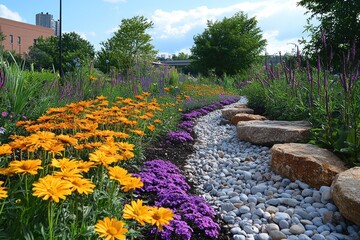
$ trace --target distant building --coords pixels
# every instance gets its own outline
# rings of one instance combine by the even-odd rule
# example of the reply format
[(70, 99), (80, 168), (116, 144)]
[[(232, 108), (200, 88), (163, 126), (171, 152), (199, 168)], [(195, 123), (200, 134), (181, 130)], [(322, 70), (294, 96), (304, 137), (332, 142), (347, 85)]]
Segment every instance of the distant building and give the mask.
[(57, 21), (53, 19), (53, 15), (48, 13), (45, 13), (45, 15), (43, 12), (36, 14), (36, 24), (37, 26), (41, 26), (53, 29), (55, 36), (59, 36), (60, 28), (60, 22), (58, 19)]
[(26, 54), (30, 46), (36, 44), (37, 39), (41, 37), (45, 38), (47, 37), (54, 36), (54, 32), (53, 29), (45, 27), (24, 23), (3, 18), (0, 18), (0, 31), (5, 35), (6, 39), (0, 43), (4, 48), (5, 50), (9, 51), (13, 51), (19, 54)]
[(36, 24), (37, 26), (41, 26), (49, 28), (53, 28), (52, 23), (53, 19), (53, 15), (48, 13), (44, 14), (43, 12), (36, 14)]

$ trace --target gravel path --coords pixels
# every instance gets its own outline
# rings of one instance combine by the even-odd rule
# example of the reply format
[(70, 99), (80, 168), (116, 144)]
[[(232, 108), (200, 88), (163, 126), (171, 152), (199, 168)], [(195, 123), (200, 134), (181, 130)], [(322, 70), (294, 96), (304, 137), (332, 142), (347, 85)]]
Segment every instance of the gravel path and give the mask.
[[(330, 198), (330, 188), (326, 186), (316, 189), (300, 181), (293, 182), (272, 172), (269, 163), (271, 156), (269, 147), (257, 146), (239, 140), (236, 135), (236, 126), (221, 123), (222, 118), (221, 111), (217, 110), (197, 119), (197, 124), (194, 129), (197, 136), (197, 141), (195, 145), (196, 152), (189, 156), (185, 168), (187, 176), (198, 186), (198, 190), (203, 193), (203, 197), (213, 206), (224, 221), (232, 234), (233, 239), (237, 240), (296, 239), (304, 240), (308, 239), (319, 240), (359, 240), (360, 228), (344, 219)], [(238, 102), (227, 107), (241, 103), (246, 103), (246, 99), (242, 99)]]

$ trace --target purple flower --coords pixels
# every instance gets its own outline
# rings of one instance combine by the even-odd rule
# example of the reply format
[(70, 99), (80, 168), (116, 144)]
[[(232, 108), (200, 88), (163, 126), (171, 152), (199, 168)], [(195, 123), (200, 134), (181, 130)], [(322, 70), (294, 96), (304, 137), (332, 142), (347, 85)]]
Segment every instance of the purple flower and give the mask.
[(4, 111), (4, 112), (1, 113), (2, 118), (3, 117), (5, 117), (9, 114), (8, 113)]
[(167, 140), (168, 140), (172, 143), (182, 143), (188, 141), (193, 141), (193, 139), (189, 133), (184, 131), (170, 131), (166, 136)]
[(183, 121), (182, 123), (178, 124), (178, 127), (182, 128), (184, 130), (189, 133), (192, 133), (193, 132), (193, 128), (195, 124), (195, 122), (191, 121), (187, 120), (189, 121)]
[[(144, 184), (143, 188), (139, 192), (140, 194), (155, 195), (155, 205), (165, 207), (172, 209), (175, 214), (174, 220), (167, 226), (166, 225), (160, 235), (162, 239), (176, 239), (175, 235), (184, 239), (190, 239), (194, 228), (195, 229), (202, 231), (208, 236), (215, 239), (219, 234), (220, 226), (211, 219), (215, 216), (215, 212), (205, 201), (202, 197), (188, 195), (189, 185), (186, 183), (185, 178), (180, 172), (179, 168), (167, 161), (161, 160), (153, 160), (144, 163), (145, 170), (136, 175), (141, 177), (141, 179)], [(151, 232), (156, 233), (155, 228)]]

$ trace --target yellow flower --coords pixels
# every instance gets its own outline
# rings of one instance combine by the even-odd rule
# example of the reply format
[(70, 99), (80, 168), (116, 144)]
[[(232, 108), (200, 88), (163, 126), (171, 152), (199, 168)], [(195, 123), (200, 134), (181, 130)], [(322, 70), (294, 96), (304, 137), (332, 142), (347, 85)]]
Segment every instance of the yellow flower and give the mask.
[(130, 191), (131, 190), (135, 190), (135, 189), (143, 187), (143, 181), (142, 183), (141, 178), (136, 177), (132, 177), (130, 174), (130, 177), (128, 177), (121, 180), (123, 181), (119, 183), (123, 186), (121, 189), (126, 192)]
[(155, 123), (161, 123), (163, 122), (159, 119), (155, 119), (154, 122)]
[(4, 145), (0, 145), (0, 155), (4, 155), (13, 153), (12, 152), (12, 149), (10, 145), (6, 144), (2, 144)]
[(138, 200), (136, 201), (131, 201), (131, 205), (127, 204), (125, 206), (123, 212), (123, 218), (126, 219), (133, 219), (140, 223), (143, 227), (145, 224), (145, 222), (151, 223), (151, 218), (148, 206), (144, 206), (142, 200)]
[(167, 92), (171, 90), (170, 89), (169, 87), (165, 87), (164, 90), (165, 91)]
[(125, 233), (128, 231), (124, 226), (125, 224), (121, 221), (119, 221), (115, 218), (110, 219), (109, 217), (105, 217), (104, 220), (99, 220), (95, 226), (94, 230), (98, 233), (100, 238), (104, 238), (107, 240), (113, 240), (118, 239), (122, 240), (126, 239)]
[(169, 224), (169, 221), (173, 220), (174, 213), (169, 209), (161, 207), (160, 208), (156, 207), (154, 207), (150, 209), (151, 215), (151, 224), (156, 226), (159, 230), (160, 231), (162, 231), (162, 227)]
[(48, 175), (44, 177), (39, 179), (39, 181), (33, 184), (33, 191), (34, 191), (33, 195), (39, 197), (44, 199), (42, 200), (47, 200), (49, 199), (59, 203), (60, 198), (65, 200), (67, 195), (69, 195), (72, 193), (71, 188), (73, 187), (71, 183), (65, 180), (60, 179), (50, 175)]
[(118, 148), (124, 151), (133, 151), (135, 146), (136, 145), (125, 142), (117, 142), (115, 143)]
[(145, 134), (144, 131), (140, 130), (136, 129), (138, 130), (129, 130), (132, 132), (140, 136), (144, 135)]
[(2, 175), (9, 176), (13, 176), (13, 172), (11, 171), (10, 167), (6, 168), (0, 168), (0, 174)]
[(0, 199), (2, 199), (8, 197), (8, 195), (5, 187), (1, 187), (1, 185), (5, 182), (1, 181), (0, 182)]
[(9, 167), (11, 172), (18, 174), (26, 174), (28, 173), (32, 175), (36, 175), (38, 170), (40, 169), (44, 169), (41, 166), (42, 161), (39, 159), (35, 160), (27, 160), (17, 161), (17, 160), (10, 162)]
[(89, 75), (89, 79), (93, 81), (96, 81), (97, 80), (96, 77), (92, 76), (94, 75)]
[(79, 160), (81, 161), (77, 161), (77, 169), (81, 172), (83, 172), (87, 173), (90, 169), (90, 168), (95, 167), (95, 166), (94, 162)]
[(120, 183), (125, 179), (129, 177), (130, 177), (127, 170), (118, 166), (114, 166), (116, 167), (108, 167), (109, 172), (109, 176), (111, 180), (112, 179), (119, 181)]
[(66, 180), (74, 178), (80, 178), (83, 176), (80, 174), (80, 170), (76, 168), (70, 169), (65, 168), (65, 169), (62, 170), (58, 172), (54, 172), (54, 177), (64, 179)]
[(90, 153), (89, 156), (89, 160), (94, 162), (98, 164), (103, 164), (101, 165), (107, 166), (115, 162), (116, 162), (116, 158), (113, 156), (108, 156), (105, 152), (98, 150), (97, 149), (94, 153)]
[(91, 181), (91, 180), (86, 178), (82, 178), (76, 177), (78, 178), (72, 178), (68, 180), (74, 186), (70, 189), (73, 191), (77, 191), (79, 194), (83, 194), (88, 195), (88, 194), (93, 192), (95, 190), (93, 190), (95, 186)]
[(29, 152), (33, 152), (39, 148), (41, 147), (46, 150), (48, 150), (50, 146), (56, 144), (55, 134), (51, 132), (45, 131), (40, 131), (33, 134), (28, 137), (26, 137), (26, 147), (28, 148)]
[(157, 128), (153, 125), (150, 125), (146, 127), (151, 131), (153, 131)]
[(68, 158), (57, 159), (53, 158), (51, 164), (49, 165), (53, 167), (60, 168), (61, 170), (68, 169), (72, 169), (77, 167), (77, 161), (68, 159)]
[(61, 134), (61, 135), (56, 136), (56, 140), (57, 139), (62, 143), (67, 146), (70, 145), (74, 146), (77, 145), (78, 141), (76, 138)]

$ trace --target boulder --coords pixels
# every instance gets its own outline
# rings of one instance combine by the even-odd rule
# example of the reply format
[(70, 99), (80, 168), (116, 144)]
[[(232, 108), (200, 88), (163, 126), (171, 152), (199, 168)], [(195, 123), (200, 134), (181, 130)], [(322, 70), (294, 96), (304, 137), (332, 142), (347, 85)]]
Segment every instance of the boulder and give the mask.
[(248, 121), (246, 122), (242, 121), (237, 124), (237, 134), (240, 140), (241, 140), (260, 145), (272, 146), (274, 144), (280, 143), (301, 142), (305, 142), (310, 135), (311, 126), (309, 122), (303, 121), (276, 121), (266, 120), (264, 121)]
[(249, 107), (245, 104), (238, 104), (233, 106), (235, 108), (247, 108)]
[(236, 124), (240, 121), (252, 121), (257, 120), (261, 121), (266, 120), (266, 117), (259, 115), (243, 113), (239, 113), (237, 114), (231, 118), (231, 123), (234, 125), (238, 125)]
[(289, 143), (287, 144), (275, 144), (271, 150), (272, 158), (270, 164), (273, 171), (282, 176), (291, 179), (292, 181), (299, 180), (308, 184), (313, 187), (318, 188), (322, 186), (330, 186), (336, 175), (346, 170), (347, 170), (343, 162), (334, 154), (328, 150), (311, 144)]
[(333, 200), (335, 204), (339, 209), (342, 215), (349, 220), (360, 226), (360, 167), (355, 167), (347, 170), (338, 174), (335, 178), (331, 186), (331, 195)]
[(232, 117), (236, 115), (236, 114), (243, 113), (253, 114), (254, 110), (246, 107), (242, 108), (238, 108), (234, 107), (235, 108), (225, 108), (221, 110), (222, 114), (222, 115), (225, 119), (230, 121)]

